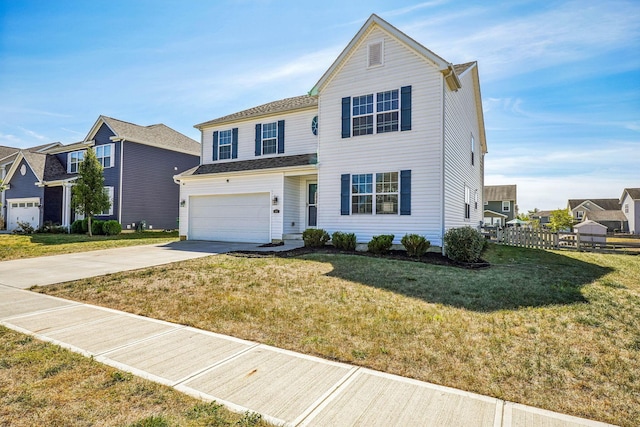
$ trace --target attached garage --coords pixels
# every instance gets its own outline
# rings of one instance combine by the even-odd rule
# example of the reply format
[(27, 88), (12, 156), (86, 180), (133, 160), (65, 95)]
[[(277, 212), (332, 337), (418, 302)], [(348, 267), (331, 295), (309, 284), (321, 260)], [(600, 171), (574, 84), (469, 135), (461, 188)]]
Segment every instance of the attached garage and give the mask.
[(237, 242), (264, 243), (271, 242), (270, 221), (271, 204), (270, 199), (270, 193), (251, 193), (245, 194), (198, 196), (190, 196), (189, 201), (189, 232), (188, 239), (193, 240), (203, 240)]
[(28, 223), (35, 229), (40, 228), (40, 204), (38, 198), (25, 198), (21, 199), (7, 199), (7, 230), (13, 230), (19, 227), (17, 222)]

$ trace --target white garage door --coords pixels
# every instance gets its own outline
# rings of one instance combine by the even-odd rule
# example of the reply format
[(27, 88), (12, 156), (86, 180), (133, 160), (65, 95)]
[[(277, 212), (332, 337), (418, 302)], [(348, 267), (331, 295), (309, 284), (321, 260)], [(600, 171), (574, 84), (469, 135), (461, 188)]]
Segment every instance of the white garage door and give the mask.
[(235, 242), (246, 242), (265, 243), (271, 241), (270, 232), (270, 193), (255, 193), (251, 194), (204, 196), (194, 196), (190, 198), (189, 211), (189, 240), (205, 240)]
[(18, 222), (28, 223), (35, 229), (39, 228), (40, 222), (40, 216), (39, 201), (36, 199), (8, 199), (7, 204), (8, 209), (7, 216), (8, 219), (7, 224), (7, 230), (13, 230), (18, 228)]

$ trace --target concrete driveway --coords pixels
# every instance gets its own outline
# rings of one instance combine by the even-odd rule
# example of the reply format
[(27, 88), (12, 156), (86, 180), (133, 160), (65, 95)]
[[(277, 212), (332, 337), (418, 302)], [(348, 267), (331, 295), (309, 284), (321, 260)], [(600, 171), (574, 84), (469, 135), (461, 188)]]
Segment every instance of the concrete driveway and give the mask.
[(154, 266), (240, 250), (286, 250), (302, 245), (302, 241), (289, 241), (283, 246), (260, 248), (259, 244), (194, 241), (181, 241), (159, 244), (118, 248), (34, 258), (14, 260), (0, 262), (0, 285), (21, 289), (26, 289), (35, 285), (47, 285)]

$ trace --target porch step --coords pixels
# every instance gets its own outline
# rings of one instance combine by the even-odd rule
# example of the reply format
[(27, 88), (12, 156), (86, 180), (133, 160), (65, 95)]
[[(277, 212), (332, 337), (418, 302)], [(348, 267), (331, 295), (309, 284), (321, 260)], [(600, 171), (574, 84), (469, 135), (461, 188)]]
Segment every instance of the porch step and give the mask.
[(294, 233), (290, 234), (284, 234), (283, 236), (283, 240), (302, 240), (302, 233)]

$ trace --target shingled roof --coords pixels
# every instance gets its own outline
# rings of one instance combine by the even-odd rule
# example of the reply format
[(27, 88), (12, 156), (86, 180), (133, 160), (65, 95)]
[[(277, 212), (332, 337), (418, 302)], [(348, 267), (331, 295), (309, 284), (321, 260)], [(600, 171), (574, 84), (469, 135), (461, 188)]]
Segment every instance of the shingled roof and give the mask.
[(569, 199), (568, 202), (569, 208), (572, 210), (584, 203), (586, 208), (589, 209), (589, 202), (594, 204), (604, 210), (620, 210), (621, 208), (619, 199)]
[(40, 181), (54, 181), (67, 179), (77, 177), (75, 174), (68, 174), (66, 170), (56, 156), (33, 152), (28, 150), (22, 150), (21, 153), (25, 160), (27, 161), (36, 177)]
[(1, 162), (6, 159), (11, 160), (7, 158), (9, 158), (16, 155), (20, 149), (6, 146), (0, 146), (0, 162)]
[(517, 185), (498, 185), (496, 186), (484, 186), (484, 200), (487, 201), (517, 201)]
[(469, 62), (461, 64), (457, 64), (453, 65), (454, 71), (459, 75), (463, 73), (468, 69), (477, 63), (477, 61), (472, 61), (474, 62)]
[(623, 192), (623, 195), (621, 199), (624, 198), (624, 194), (626, 193), (634, 200), (640, 200), (640, 188), (625, 188)]
[(317, 96), (303, 95), (284, 99), (267, 103), (235, 113), (195, 125), (194, 127), (200, 129), (208, 126), (237, 120), (253, 118), (279, 113), (308, 108), (317, 107), (318, 101)]
[(585, 220), (589, 219), (597, 222), (604, 221), (627, 221), (627, 218), (621, 210), (606, 210), (602, 211), (590, 211), (585, 213)]
[(200, 155), (200, 144), (196, 141), (182, 134), (163, 124), (157, 124), (146, 126), (142, 126), (109, 117), (101, 115), (97, 123), (102, 121), (108, 125), (118, 138), (122, 138), (128, 141), (150, 145), (176, 151), (184, 152), (196, 155)]
[(303, 155), (281, 156), (241, 161), (206, 164), (194, 168), (182, 173), (177, 177), (211, 174), (234, 172), (261, 170), (288, 167), (315, 165), (317, 164), (317, 154), (301, 154)]

